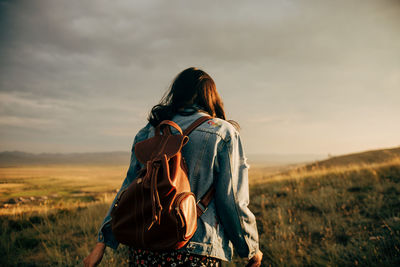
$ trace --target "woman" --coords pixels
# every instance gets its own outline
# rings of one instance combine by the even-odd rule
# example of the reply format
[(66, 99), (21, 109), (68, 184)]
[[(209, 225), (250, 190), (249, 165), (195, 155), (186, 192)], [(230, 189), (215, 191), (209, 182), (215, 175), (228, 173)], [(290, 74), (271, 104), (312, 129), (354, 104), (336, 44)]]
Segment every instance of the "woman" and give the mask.
[[(133, 146), (130, 166), (120, 191), (128, 187), (142, 167), (135, 157), (134, 148), (136, 143), (154, 136), (154, 129), (162, 120), (171, 120), (177, 123), (182, 129), (186, 129), (191, 123), (202, 116), (209, 116), (214, 117), (195, 129), (189, 136), (189, 142), (182, 148), (182, 154), (188, 164), (188, 174), (192, 191), (199, 200), (208, 190), (211, 186), (215, 186), (215, 193), (205, 213), (198, 218), (197, 229), (190, 241), (182, 248), (175, 251), (157, 252), (130, 249), (130, 260), (132, 266), (219, 266), (221, 260), (231, 261), (234, 246), (239, 256), (249, 258), (249, 266), (261, 266), (262, 253), (259, 248), (255, 216), (248, 208), (249, 199), (248, 182), (248, 168), (238, 130), (238, 124), (232, 121), (227, 122), (222, 102), (212, 78), (202, 70), (195, 68), (188, 68), (180, 73), (173, 82), (168, 93), (159, 104), (153, 107), (148, 119), (149, 123), (136, 134)], [(118, 244), (111, 230), (111, 207), (99, 229), (98, 242), (91, 254), (84, 259), (85, 266), (96, 266), (101, 260), (106, 246), (116, 249)]]

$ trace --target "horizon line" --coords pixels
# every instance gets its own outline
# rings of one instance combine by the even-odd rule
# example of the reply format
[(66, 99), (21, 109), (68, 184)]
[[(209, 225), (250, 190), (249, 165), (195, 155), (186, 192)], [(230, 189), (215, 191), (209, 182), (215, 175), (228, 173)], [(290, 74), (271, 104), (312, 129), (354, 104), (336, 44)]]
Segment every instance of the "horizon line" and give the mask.
[[(293, 153), (285, 153), (276, 152), (266, 153), (260, 152), (248, 153), (245, 154), (249, 155), (302, 155), (325, 156), (330, 156), (352, 154), (356, 153), (360, 153), (370, 151), (383, 150), (400, 148), (400, 144), (396, 146), (390, 147), (385, 147), (373, 148), (361, 150), (350, 152), (346, 152), (339, 154), (326, 152), (324, 153), (311, 152), (309, 153), (301, 153), (297, 152)], [(21, 153), (38, 155), (45, 154), (65, 154), (63, 155), (70, 154), (90, 154), (113, 153), (131, 153), (131, 151), (123, 150), (112, 150), (96, 151), (74, 152), (35, 152), (19, 150), (2, 150), (4, 151), (0, 151), (0, 154), (5, 153)]]

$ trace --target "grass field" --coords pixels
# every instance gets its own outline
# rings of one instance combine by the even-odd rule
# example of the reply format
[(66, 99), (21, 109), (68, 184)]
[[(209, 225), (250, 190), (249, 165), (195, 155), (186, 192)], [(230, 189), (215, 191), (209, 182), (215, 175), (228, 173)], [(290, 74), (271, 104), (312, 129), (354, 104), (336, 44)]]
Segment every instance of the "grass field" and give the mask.
[[(250, 173), (251, 185), (251, 208), (257, 216), (261, 247), (264, 254), (263, 266), (400, 266), (400, 159), (391, 159), (384, 162), (342, 166), (285, 169), (278, 172), (259, 166), (252, 168)], [(0, 168), (0, 198), (4, 204), (0, 211), (0, 227), (1, 231), (0, 258), (1, 266), (78, 266), (96, 242), (97, 229), (115, 193), (126, 173), (126, 166), (44, 166), (40, 167)], [(126, 260), (126, 248), (121, 246), (116, 252), (108, 248), (101, 266), (122, 266)], [(236, 258), (230, 266), (243, 266), (244, 260)]]
[(40, 211), (44, 209), (63, 208), (70, 207), (76, 205), (85, 205), (101, 199), (105, 193), (115, 192), (120, 186), (127, 170), (127, 166), (112, 165), (108, 166), (91, 165), (87, 166), (75, 165), (50, 165), (48, 166), (27, 166), (4, 168), (0, 168), (0, 203), (5, 203), (7, 208), (0, 209), (0, 215), (9, 215), (16, 214), (27, 211)]

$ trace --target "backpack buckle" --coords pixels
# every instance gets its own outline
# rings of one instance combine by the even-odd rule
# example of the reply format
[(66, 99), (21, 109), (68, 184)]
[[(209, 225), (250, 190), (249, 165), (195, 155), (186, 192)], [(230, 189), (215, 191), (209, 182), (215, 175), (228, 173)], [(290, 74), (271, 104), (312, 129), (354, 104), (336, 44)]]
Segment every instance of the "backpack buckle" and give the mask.
[(201, 198), (199, 201), (197, 201), (196, 205), (197, 209), (197, 213), (201, 214), (201, 215), (203, 214), (207, 211), (208, 207), (209, 206), (205, 207), (201, 202)]

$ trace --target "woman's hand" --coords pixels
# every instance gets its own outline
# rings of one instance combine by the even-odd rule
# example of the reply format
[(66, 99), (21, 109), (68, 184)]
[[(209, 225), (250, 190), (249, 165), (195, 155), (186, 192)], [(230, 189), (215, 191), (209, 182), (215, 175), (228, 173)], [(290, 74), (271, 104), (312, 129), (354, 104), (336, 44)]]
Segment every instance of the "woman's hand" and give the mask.
[(259, 251), (251, 258), (246, 266), (247, 267), (257, 267), (261, 266), (262, 256), (263, 258), (263, 253), (260, 251)]
[(98, 242), (95, 247), (92, 251), (83, 261), (85, 267), (94, 267), (98, 265), (101, 261), (106, 247), (104, 243)]

